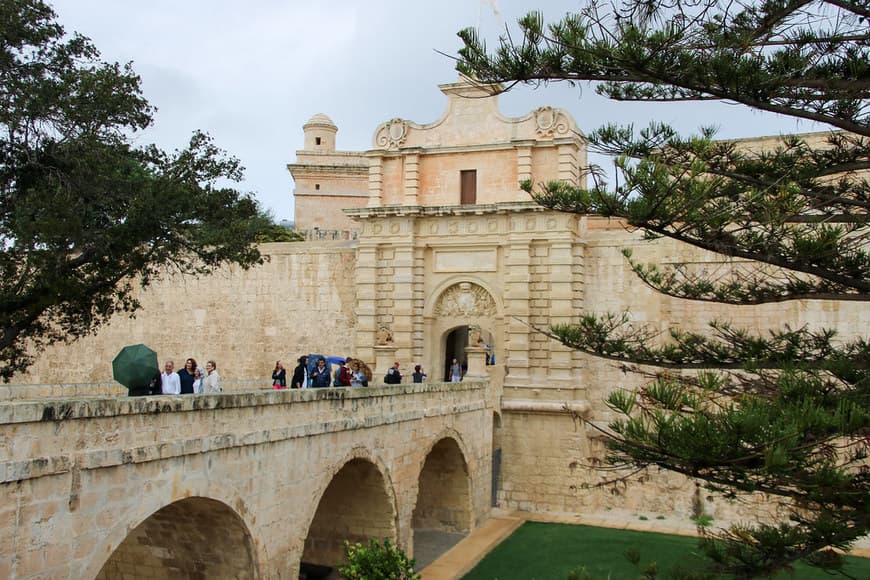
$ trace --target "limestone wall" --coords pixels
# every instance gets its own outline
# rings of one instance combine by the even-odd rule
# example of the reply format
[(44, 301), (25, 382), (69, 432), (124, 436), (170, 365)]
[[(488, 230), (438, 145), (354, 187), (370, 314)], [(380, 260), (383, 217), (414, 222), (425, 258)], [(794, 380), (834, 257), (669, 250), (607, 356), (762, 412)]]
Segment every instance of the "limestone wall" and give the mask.
[[(94, 336), (85, 337), (69, 345), (57, 345), (44, 352), (26, 375), (15, 377), (11, 383), (37, 384), (104, 383), (112, 380), (111, 361), (123, 345), (143, 343), (157, 351), (160, 360), (175, 359), (177, 368), (186, 357), (194, 357), (203, 367), (206, 359), (215, 359), (222, 377), (228, 381), (260, 379), (267, 386), (276, 361), (280, 358), (291, 373), (297, 357), (305, 352), (344, 356), (352, 353), (356, 295), (354, 276), (356, 252), (353, 242), (265, 243), (260, 249), (269, 259), (264, 265), (245, 271), (235, 268), (226, 268), (206, 277), (171, 276), (139, 295), (143, 307), (133, 319), (117, 315)], [(0, 385), (0, 390), (8, 392), (15, 387)]]
[[(499, 502), (503, 507), (540, 512), (583, 513), (620, 510), (649, 517), (661, 514), (669, 518), (689, 518), (697, 500), (718, 524), (771, 513), (777, 507), (761, 496), (743, 504), (728, 502), (708, 494), (686, 478), (663, 472), (653, 472), (650, 478), (624, 486), (590, 487), (618, 474), (600, 469), (605, 455), (603, 443), (598, 432), (550, 405), (582, 400), (589, 407), (585, 417), (602, 427), (615, 418), (603, 402), (614, 389), (639, 387), (645, 379), (637, 374), (623, 372), (619, 364), (587, 355), (575, 355), (573, 374), (578, 384), (573, 388), (558, 379), (540, 363), (534, 365), (541, 377), (532, 376), (527, 388), (506, 387), (501, 426), (496, 436), (502, 455)], [(635, 260), (660, 264), (693, 263), (713, 271), (730, 267), (722, 258), (665, 240), (645, 241), (608, 220), (588, 218), (581, 228), (582, 256), (580, 260), (582, 276), (581, 312), (628, 312), (634, 322), (649, 324), (663, 332), (674, 326), (690, 330), (706, 331), (710, 320), (729, 321), (736, 327), (763, 333), (789, 325), (793, 327), (836, 328), (844, 340), (865, 336), (870, 324), (870, 309), (858, 302), (804, 301), (741, 307), (669, 298), (644, 285), (633, 273), (620, 250), (631, 247)], [(550, 339), (529, 337), (530, 358), (544, 362), (549, 349), (558, 349)], [(552, 310), (539, 315), (553, 319)], [(535, 316), (535, 304), (532, 300), (530, 314)]]

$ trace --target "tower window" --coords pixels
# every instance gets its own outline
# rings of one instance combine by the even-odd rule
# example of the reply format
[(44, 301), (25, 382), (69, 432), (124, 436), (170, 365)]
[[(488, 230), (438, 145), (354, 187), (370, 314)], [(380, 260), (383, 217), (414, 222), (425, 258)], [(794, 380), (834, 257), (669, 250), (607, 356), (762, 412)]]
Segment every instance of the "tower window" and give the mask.
[(317, 145), (321, 145), (321, 137), (316, 137), (315, 140), (315, 144)]
[(320, 190), (320, 184), (315, 184), (315, 190), (318, 191)]
[(460, 202), (463, 205), (476, 203), (476, 170), (462, 170), (460, 173), (460, 185), (461, 189)]

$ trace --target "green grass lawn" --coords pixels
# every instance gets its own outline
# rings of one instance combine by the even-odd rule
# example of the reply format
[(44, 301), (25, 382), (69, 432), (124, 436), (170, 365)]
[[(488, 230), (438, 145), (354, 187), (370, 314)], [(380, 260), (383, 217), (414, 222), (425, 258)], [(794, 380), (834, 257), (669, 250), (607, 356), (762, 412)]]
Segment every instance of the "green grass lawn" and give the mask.
[[(639, 578), (646, 563), (653, 561), (657, 563), (661, 578), (668, 578), (666, 573), (678, 564), (684, 567), (703, 562), (703, 558), (698, 554), (697, 539), (689, 537), (576, 525), (526, 522), (487, 556), (462, 580), (565, 580), (569, 572), (583, 565), (594, 579), (629, 580)], [(848, 557), (845, 571), (855, 578), (870, 578), (870, 559)], [(777, 577), (785, 580), (809, 580), (832, 577), (816, 569), (798, 564), (794, 574), (783, 574)], [(627, 560), (624, 554), (631, 547), (640, 553), (640, 564), (636, 567)]]

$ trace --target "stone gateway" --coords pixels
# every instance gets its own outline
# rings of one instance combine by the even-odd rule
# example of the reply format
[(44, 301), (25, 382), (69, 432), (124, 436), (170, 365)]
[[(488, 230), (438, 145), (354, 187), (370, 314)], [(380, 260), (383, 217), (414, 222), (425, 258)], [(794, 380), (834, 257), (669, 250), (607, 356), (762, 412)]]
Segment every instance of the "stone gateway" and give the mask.
[[(492, 506), (554, 514), (628, 510), (688, 519), (699, 505), (719, 522), (740, 516), (740, 505), (700, 494), (692, 480), (661, 472), (626, 487), (589, 488), (603, 479), (604, 446), (597, 429), (612, 418), (603, 400), (612, 389), (639, 386), (639, 379), (611, 363), (563, 347), (536, 329), (578, 321), (583, 312), (626, 312), (639, 323), (701, 331), (714, 318), (757, 332), (789, 324), (837, 328), (844, 337), (859, 336), (870, 324), (870, 311), (857, 304), (800, 302), (734, 308), (672, 299), (648, 289), (633, 275), (621, 251), (630, 248), (636, 261), (690, 265), (723, 273), (740, 263), (664, 241), (649, 242), (616, 220), (554, 212), (535, 205), (519, 187), (521, 180), (581, 182), (587, 155), (584, 136), (568, 112), (544, 106), (517, 119), (502, 116), (491, 88), (463, 80), (440, 87), (448, 102), (443, 116), (429, 125), (396, 118), (377, 126), (368, 151), (337, 151), (337, 126), (321, 113), (304, 125), (304, 147), (288, 167), (295, 181), (296, 224), (320, 241), (262, 245), (269, 262), (249, 271), (226, 269), (207, 279), (168, 278), (139, 296), (143, 309), (135, 319), (116, 318), (97, 335), (49, 349), (17, 384), (0, 386), (0, 487), (1, 577), (205, 577), (296, 578), (302, 563), (333, 565), (340, 558), (341, 540), (389, 537), (413, 555), (415, 532), (468, 533), (485, 520)], [(157, 350), (160, 358), (217, 360), (226, 394), (130, 399), (111, 380), (111, 359), (123, 345), (142, 342)], [(376, 383), (396, 360), (408, 383), (415, 365), (422, 365), (432, 382), (345, 390), (269, 391), (273, 363), (311, 353), (350, 355), (371, 365)], [(462, 362), (464, 382), (448, 384), (452, 359)], [(187, 322), (183, 334), (174, 325), (182, 315)], [(172, 548), (184, 544), (187, 557)]]

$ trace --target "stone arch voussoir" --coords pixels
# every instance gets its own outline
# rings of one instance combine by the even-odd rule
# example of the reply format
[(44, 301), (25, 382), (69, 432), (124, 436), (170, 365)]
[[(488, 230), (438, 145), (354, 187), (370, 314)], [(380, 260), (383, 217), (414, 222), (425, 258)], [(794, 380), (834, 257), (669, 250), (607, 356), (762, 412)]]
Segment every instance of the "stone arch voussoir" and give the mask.
[(312, 499), (312, 508), (306, 516), (306, 534), (300, 566), (312, 565), (333, 567), (343, 559), (343, 542), (347, 540), (353, 542), (388, 538), (395, 543), (398, 531), (398, 513), (396, 495), (388, 470), (382, 460), (362, 445), (352, 449), (324, 470)]
[(253, 580), (259, 578), (258, 557), (250, 528), (239, 513), (224, 501), (204, 496), (193, 495), (170, 502), (140, 518), (134, 527), (120, 522), (112, 531), (111, 536), (125, 534), (91, 577), (98, 579), (180, 577), (197, 578), (227, 577)]

